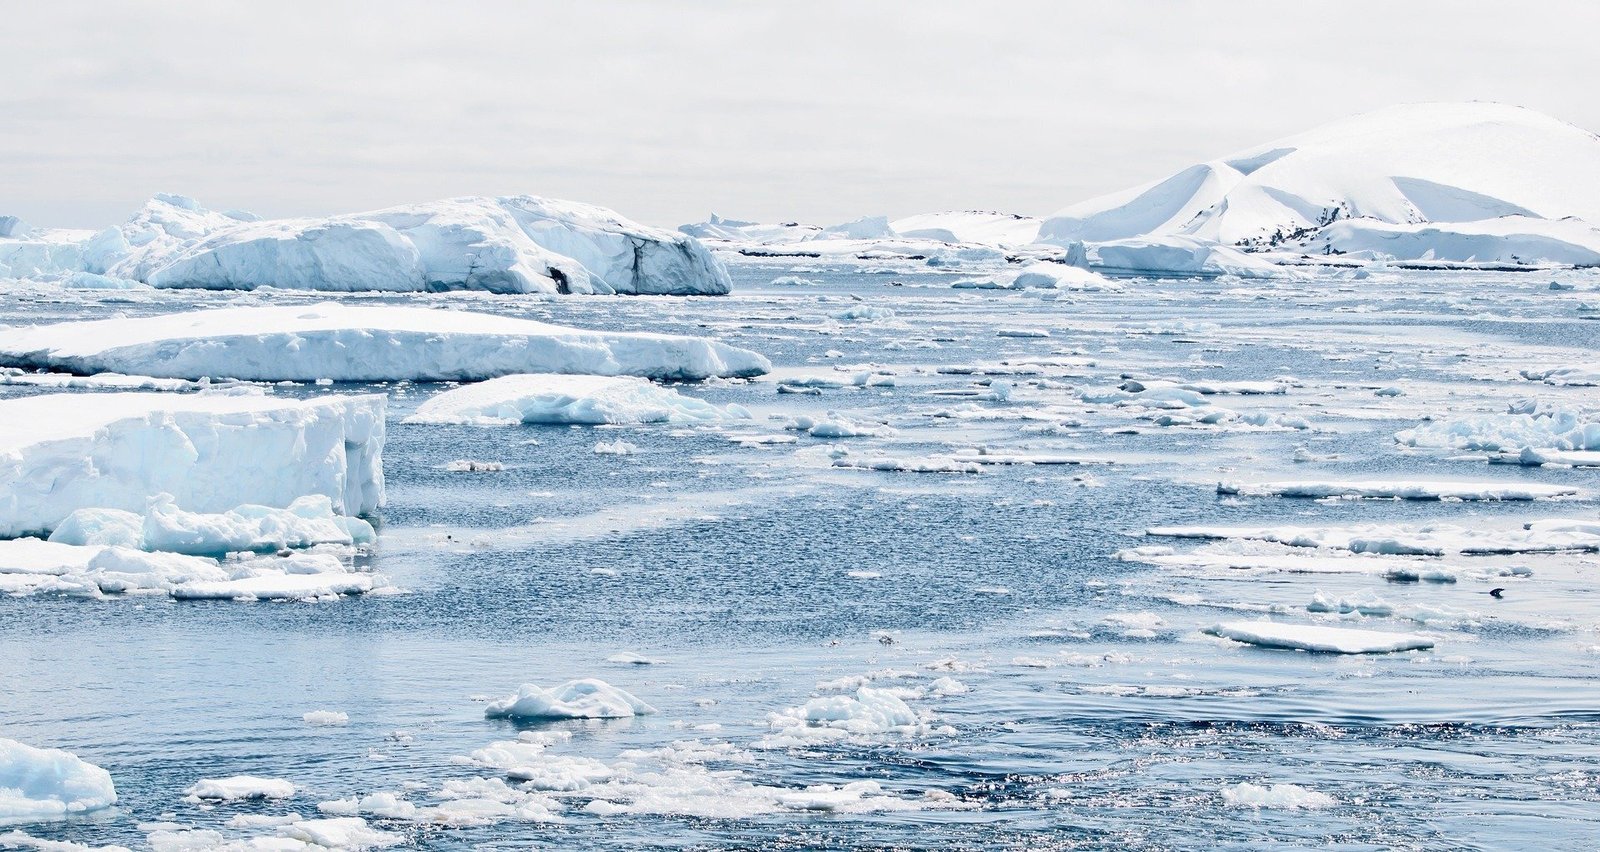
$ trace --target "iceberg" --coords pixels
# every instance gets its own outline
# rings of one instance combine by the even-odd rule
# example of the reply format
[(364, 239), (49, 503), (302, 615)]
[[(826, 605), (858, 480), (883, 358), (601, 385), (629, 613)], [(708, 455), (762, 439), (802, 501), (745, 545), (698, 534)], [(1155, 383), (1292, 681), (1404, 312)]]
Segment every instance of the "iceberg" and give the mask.
[(0, 539), (51, 532), (80, 509), (146, 512), (151, 497), (166, 494), (190, 512), (225, 512), (247, 504), (290, 506), (304, 496), (321, 496), (338, 515), (372, 515), (384, 502), (382, 462), (386, 397), (374, 395), (329, 396), (303, 400), (241, 395), (180, 395), (134, 392), (55, 394), (0, 400)]
[(0, 273), (33, 277), (68, 277), (80, 273), (168, 288), (245, 289), (268, 287), (329, 291), (403, 291), (476, 290), (503, 293), (681, 295), (726, 295), (732, 285), (725, 269), (697, 239), (637, 224), (603, 207), (531, 196), (466, 197), (317, 219), (264, 220), (247, 213), (210, 211), (186, 196), (160, 194), (122, 225), (95, 234), (15, 231), (21, 235), (0, 239)]
[(1259, 621), (1222, 623), (1206, 628), (1204, 632), (1238, 642), (1268, 648), (1342, 654), (1368, 654), (1430, 649), (1435, 645), (1433, 640), (1421, 635)]
[(315, 305), (229, 308), (139, 318), (69, 322), (7, 330), (0, 342), (0, 364), (80, 373), (121, 372), (168, 378), (219, 376), (259, 381), (312, 381), (323, 379), (348, 382), (481, 380), (516, 373), (577, 373), (687, 380), (761, 375), (770, 370), (770, 362), (762, 355), (705, 338), (652, 333), (591, 331), (490, 314), (400, 306), (352, 306), (329, 302)]
[(406, 423), (541, 424), (588, 424), (691, 423), (746, 418), (750, 415), (736, 406), (721, 408), (636, 377), (579, 376), (552, 374), (518, 374), (485, 381), (441, 393), (423, 402)]
[(0, 738), (0, 825), (53, 820), (109, 807), (117, 801), (115, 787), (108, 772), (64, 750), (32, 747), (10, 739)]

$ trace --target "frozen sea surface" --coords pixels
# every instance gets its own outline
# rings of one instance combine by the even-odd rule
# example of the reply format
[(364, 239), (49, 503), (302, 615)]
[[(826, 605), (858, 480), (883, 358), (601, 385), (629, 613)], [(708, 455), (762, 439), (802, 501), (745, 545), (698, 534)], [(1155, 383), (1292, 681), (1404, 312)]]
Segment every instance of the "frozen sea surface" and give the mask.
[[(145, 848), (152, 830), (210, 829), (232, 839), (266, 832), (239, 815), (318, 815), (318, 803), (388, 791), (419, 805), (436, 804), (447, 781), (503, 774), (467, 756), (524, 732), (551, 769), (579, 767), (593, 780), (551, 793), (556, 821), (496, 818), (450, 827), (367, 813), (370, 823), (423, 848), (1271, 848), (1589, 848), (1600, 830), (1600, 612), (1596, 552), (1364, 556), (1242, 537), (1205, 540), (1145, 535), (1150, 527), (1365, 529), (1364, 541), (1457, 527), (1488, 537), (1553, 517), (1596, 522), (1595, 469), (1487, 464), (1487, 454), (1402, 448), (1393, 435), (1431, 417), (1501, 412), (1523, 398), (1579, 409), (1600, 406), (1593, 388), (1548, 386), (1519, 373), (1595, 361), (1600, 275), (1556, 273), (1577, 290), (1550, 291), (1550, 274), (1377, 273), (1363, 281), (1326, 273), (1299, 282), (1128, 281), (1123, 292), (1053, 293), (952, 290), (958, 275), (765, 263), (737, 263), (733, 297), (534, 300), (478, 294), (341, 297), (354, 304), (424, 302), (598, 328), (703, 333), (771, 357), (772, 377), (678, 387), (683, 394), (752, 411), (753, 420), (616, 427), (427, 425), (403, 420), (442, 385), (277, 386), (276, 394), (389, 393), (388, 504), (370, 563), (407, 594), (311, 604), (0, 598), (0, 736), (70, 751), (111, 771), (121, 800), (113, 810), (26, 828), (34, 837)], [(150, 314), (201, 306), (322, 301), (328, 294), (13, 290), (0, 291), (0, 323)], [(1218, 494), (1219, 481), (1546, 484), (1578, 495), (1528, 501), (1324, 499)], [(621, 719), (517, 722), (484, 718), (488, 700), (592, 676), (625, 690), (658, 712)], [(1428, 636), (1431, 650), (1340, 656), (1256, 647), (1205, 633), (1217, 623), (1258, 620)], [(222, 803), (184, 801), (195, 782), (238, 775), (287, 780), (293, 796)], [(864, 698), (891, 693), (917, 720), (899, 725)], [(807, 786), (877, 782), (860, 800)], [(2, 384), (0, 396), (48, 392), (35, 384)], [(720, 814), (706, 802), (744, 802), (744, 812)], [(793, 274), (815, 286), (769, 286)]]

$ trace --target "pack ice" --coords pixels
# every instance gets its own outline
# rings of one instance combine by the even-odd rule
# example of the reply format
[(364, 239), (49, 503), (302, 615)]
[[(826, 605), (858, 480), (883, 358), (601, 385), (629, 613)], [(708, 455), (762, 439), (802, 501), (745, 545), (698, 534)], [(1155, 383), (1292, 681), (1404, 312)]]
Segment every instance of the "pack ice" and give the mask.
[(490, 314), (400, 306), (351, 306), (331, 302), (308, 306), (275, 306), (232, 308), (148, 317), (59, 323), (4, 331), (0, 359), (5, 365), (64, 370), (81, 374), (116, 372), (171, 378), (218, 376), (259, 381), (300, 381), (481, 380), (516, 373), (565, 373), (638, 376), (683, 380), (760, 375), (770, 370), (770, 362), (760, 354), (701, 337), (637, 332), (598, 332)]
[(118, 800), (110, 774), (67, 751), (32, 747), (10, 739), (0, 738), (0, 825), (52, 820), (109, 807)]
[(94, 509), (144, 513), (152, 496), (165, 494), (189, 512), (223, 513), (246, 504), (283, 508), (304, 497), (321, 495), (337, 513), (351, 516), (375, 513), (385, 500), (381, 456), (384, 440), (385, 397), (372, 395), (332, 396), (306, 400), (240, 395), (174, 395), (155, 393), (55, 394), (0, 400), (0, 539), (52, 531), (77, 510)]
[(121, 226), (98, 232), (32, 232), (12, 227), (13, 236), (0, 235), (0, 275), (71, 278), (76, 273), (97, 274), (114, 281), (144, 282), (157, 287), (228, 289), (281, 288), (346, 291), (369, 290), (397, 291), (479, 290), (504, 293), (726, 294), (732, 285), (724, 268), (693, 238), (640, 225), (602, 207), (531, 196), (459, 198), (319, 219), (261, 220), (248, 213), (210, 211), (185, 196), (160, 194)]

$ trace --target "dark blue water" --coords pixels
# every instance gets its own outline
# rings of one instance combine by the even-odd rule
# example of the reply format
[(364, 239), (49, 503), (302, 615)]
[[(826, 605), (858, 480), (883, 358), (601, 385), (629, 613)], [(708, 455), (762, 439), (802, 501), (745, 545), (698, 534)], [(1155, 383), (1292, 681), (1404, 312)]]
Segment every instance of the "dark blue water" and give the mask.
[[(468, 828), (371, 819), (423, 848), (1591, 848), (1600, 830), (1600, 653), (1593, 553), (1451, 559), (1470, 569), (1457, 584), (1394, 584), (1374, 576), (1183, 572), (1112, 558), (1120, 549), (1159, 543), (1141, 532), (1163, 524), (1451, 524), (1481, 528), (1549, 517), (1595, 517), (1593, 499), (1515, 504), (1219, 498), (1219, 478), (1466, 478), (1596, 486), (1594, 471), (1520, 468), (1396, 450), (1391, 435), (1427, 414), (1496, 410), (1524, 395), (1592, 405), (1586, 390), (1541, 387), (1515, 377), (1517, 368), (1595, 351), (1600, 330), (1527, 275), (1406, 274), (1355, 282), (1127, 282), (1126, 292), (1034, 295), (949, 290), (953, 275), (804, 271), (817, 288), (766, 287), (787, 265), (737, 266), (738, 294), (722, 299), (427, 297), (428, 301), (596, 327), (704, 333), (767, 353), (782, 373), (829, 374), (836, 363), (895, 371), (897, 386), (778, 396), (773, 382), (715, 383), (683, 392), (752, 409), (757, 423), (695, 428), (444, 427), (398, 423), (432, 387), (333, 387), (393, 395), (386, 463), (390, 498), (370, 565), (408, 592), (323, 605), (0, 599), (0, 736), (70, 750), (112, 772), (122, 800), (113, 812), (28, 829), (35, 837), (144, 847), (152, 821), (250, 836), (227, 820), (239, 813), (316, 815), (317, 802), (391, 789), (423, 802), (446, 780), (487, 774), (454, 760), (518, 730), (483, 718), (480, 698), (591, 675), (628, 689), (661, 711), (629, 720), (546, 725), (574, 733), (557, 751), (604, 760), (686, 739), (731, 744), (742, 760), (708, 766), (784, 789), (870, 779), (907, 801), (937, 789), (962, 805), (863, 815), (774, 811), (735, 819), (676, 814), (595, 816), (573, 795), (560, 823), (505, 820)], [(1372, 590), (1394, 605), (1447, 606), (1478, 617), (1443, 627), (1377, 617), (1355, 626), (1435, 635), (1434, 651), (1348, 658), (1255, 648), (1206, 637), (1199, 628), (1275, 608), (1278, 620), (1311, 622), (1304, 606), (1319, 589), (1336, 596)], [(760, 748), (771, 714), (805, 703), (825, 680), (876, 673), (875, 686), (922, 686), (952, 676), (967, 692), (909, 701), (934, 728), (796, 747)], [(927, 458), (981, 445), (1009, 452), (1078, 454), (1111, 464), (991, 467), (976, 475), (835, 470), (820, 439), (760, 448), (731, 443), (729, 433), (781, 434), (787, 416), (831, 410), (895, 425), (896, 437), (840, 440), (856, 454)], [(1142, 410), (1082, 405), (1075, 389), (1116, 384), (1125, 376), (1214, 381), (1297, 378), (1287, 396), (1215, 398), (1224, 407), (1298, 414), (1314, 431), (1155, 426)], [(164, 312), (201, 304), (312, 299), (302, 295), (138, 294), (120, 302), (40, 290), (0, 293), (0, 322)], [(1010, 402), (975, 401), (965, 417), (936, 416), (969, 401), (938, 392), (987, 389), (984, 377), (938, 373), (938, 367), (1067, 356), (1092, 363), (1016, 377)], [(243, 773), (290, 778), (301, 790), (292, 801), (204, 808), (181, 800), (194, 780)], [(1221, 791), (1240, 782), (1298, 785), (1334, 798), (1333, 806), (1309, 810), (1229, 807)], [(830, 315), (862, 302), (896, 311), (890, 320), (839, 323)], [(1484, 594), (1510, 566), (1532, 568), (1503, 602)], [(347, 727), (309, 728), (300, 715), (321, 708), (348, 712)], [(499, 460), (501, 472), (447, 473), (452, 459)], [(633, 456), (595, 455), (594, 443), (620, 437), (640, 447)], [(995, 327), (1049, 328), (1049, 338), (997, 338)], [(664, 661), (647, 667), (607, 662), (625, 650)], [(1325, 460), (1298, 466), (1289, 457), (1303, 443)], [(1404, 397), (1375, 398), (1373, 386), (1405, 385)]]

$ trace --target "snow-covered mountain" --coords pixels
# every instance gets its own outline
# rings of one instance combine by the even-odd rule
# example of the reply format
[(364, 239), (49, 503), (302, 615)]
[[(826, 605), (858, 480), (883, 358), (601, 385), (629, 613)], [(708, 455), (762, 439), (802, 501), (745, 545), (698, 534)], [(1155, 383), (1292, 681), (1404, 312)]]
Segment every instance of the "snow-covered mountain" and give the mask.
[(121, 225), (96, 233), (15, 231), (17, 236), (0, 239), (0, 274), (21, 277), (67, 277), (86, 274), (173, 288), (246, 289), (267, 286), (295, 289), (417, 291), (464, 289), (511, 293), (725, 294), (732, 284), (721, 264), (695, 239), (638, 224), (602, 207), (530, 196), (460, 198), (319, 219), (262, 220), (248, 213), (211, 211), (185, 196), (160, 194)]
[[(1185, 169), (1163, 180), (1069, 206), (1042, 223), (1040, 240), (1058, 244), (1176, 235), (1251, 249), (1373, 250), (1372, 228), (1344, 226), (1317, 240), (1335, 222), (1353, 221), (1411, 235), (1389, 243), (1399, 257), (1420, 257), (1429, 253), (1428, 225), (1521, 217), (1515, 232), (1566, 245), (1573, 226), (1553, 222), (1571, 217), (1600, 224), (1600, 136), (1529, 109), (1493, 103), (1433, 103), (1396, 106), (1353, 117)], [(1347, 246), (1336, 238), (1348, 230), (1362, 238)]]

